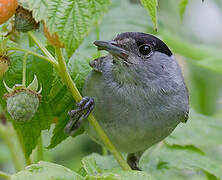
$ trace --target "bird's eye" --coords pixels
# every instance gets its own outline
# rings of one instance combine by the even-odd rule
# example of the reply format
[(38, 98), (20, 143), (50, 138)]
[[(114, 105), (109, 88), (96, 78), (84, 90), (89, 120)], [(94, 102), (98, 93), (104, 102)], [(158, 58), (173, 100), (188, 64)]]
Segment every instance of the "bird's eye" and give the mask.
[(139, 52), (143, 55), (150, 55), (152, 52), (152, 47), (150, 45), (144, 44), (146, 45), (141, 45), (139, 48)]

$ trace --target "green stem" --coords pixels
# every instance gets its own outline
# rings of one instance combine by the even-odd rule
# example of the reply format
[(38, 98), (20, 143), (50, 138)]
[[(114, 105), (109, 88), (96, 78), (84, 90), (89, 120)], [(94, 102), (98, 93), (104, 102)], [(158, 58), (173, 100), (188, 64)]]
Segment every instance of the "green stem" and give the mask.
[(53, 63), (57, 65), (57, 61), (56, 60), (51, 54), (41, 43), (30, 30), (28, 33), (28, 34), (33, 40), (36, 44), (42, 51)]
[(28, 57), (28, 53), (26, 53), (23, 58), (23, 70), (22, 83), (23, 86), (26, 87), (26, 62)]
[(32, 158), (28, 157), (26, 159), (26, 166), (31, 165), (32, 164), (31, 159)]
[(108, 151), (106, 147), (102, 146), (102, 155), (106, 156), (107, 154), (108, 156)]
[(25, 52), (29, 54), (33, 55), (47, 61), (51, 63), (52, 65), (57, 66), (58, 65), (57, 61), (56, 63), (47, 57), (32, 51), (26, 49), (15, 47), (11, 47), (6, 49), (8, 50), (6, 51), (10, 51), (13, 50)]
[(11, 175), (7, 173), (0, 171), (0, 177), (1, 177), (5, 179), (10, 179)]
[(2, 125), (0, 122), (0, 136), (4, 141), (7, 145), (11, 154), (12, 160), (14, 164), (16, 171), (20, 171), (20, 170), (24, 169), (25, 165), (24, 159), (25, 159), (21, 150), (20, 145), (18, 141), (18, 139), (14, 130), (11, 124), (7, 123), (7, 125)]
[(45, 160), (44, 159), (43, 147), (42, 136), (43, 135), (40, 135), (37, 148), (37, 161)]
[[(105, 145), (111, 152), (119, 163), (121, 167), (125, 170), (131, 170), (131, 169), (120, 153), (118, 152), (106, 134), (92, 114), (90, 114), (88, 118), (88, 119), (90, 123), (95, 129), (101, 139)], [(74, 99), (78, 102), (79, 101), (83, 98), (82, 97), (72, 79), (70, 75), (66, 66), (66, 64), (60, 48), (56, 48), (56, 53), (59, 65), (60, 71), (60, 75), (66, 83), (70, 90)]]

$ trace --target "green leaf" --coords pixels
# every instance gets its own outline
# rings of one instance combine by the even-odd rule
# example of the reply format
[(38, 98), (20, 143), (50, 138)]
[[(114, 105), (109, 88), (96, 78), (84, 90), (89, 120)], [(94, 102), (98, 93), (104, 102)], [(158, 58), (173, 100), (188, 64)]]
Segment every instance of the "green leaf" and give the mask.
[(67, 52), (69, 57), (73, 54), (73, 53), (79, 46), (83, 40), (88, 34), (94, 26), (100, 22), (104, 14), (108, 9), (110, 2), (109, 0), (103, 1), (105, 0), (75, 0), (77, 1), (69, 0), (56, 0), (52, 1), (46, 0), (30, 0), (30, 4), (29, 9), (33, 11), (33, 15), (36, 20), (42, 20), (46, 21), (46, 25), (50, 33), (57, 33), (62, 43), (64, 43)]
[(95, 158), (91, 156), (87, 156), (89, 157), (85, 157), (82, 161), (83, 167), (87, 173), (89, 175), (93, 175), (91, 176), (96, 175), (102, 173), (102, 170), (97, 166)]
[(143, 5), (148, 12), (151, 17), (152, 21), (153, 24), (156, 31), (157, 31), (157, 11), (158, 1), (156, 0), (141, 0), (142, 5)]
[(212, 159), (205, 155), (196, 151), (191, 147), (172, 146), (168, 146), (164, 144), (162, 144), (162, 146), (154, 148), (153, 151), (147, 150), (142, 156), (140, 161), (140, 165), (142, 169), (150, 173), (155, 174), (156, 177), (160, 173), (164, 173), (164, 169), (168, 171), (176, 169), (181, 170), (193, 170), (197, 172), (201, 170), (202, 171), (212, 175), (220, 179), (222, 178), (222, 168), (221, 164), (217, 161)]
[[(110, 155), (104, 156), (101, 155), (96, 153), (92, 153), (91, 155), (87, 156), (82, 160), (83, 166), (88, 173), (91, 174), (90, 171), (91, 168), (87, 166), (94, 164), (92, 165), (95, 165), (96, 163), (96, 167), (99, 169), (104, 169), (109, 170), (114, 168), (118, 169), (122, 169), (121, 168), (117, 162), (113, 157), (113, 156)], [(97, 162), (95, 163), (94, 163), (94, 159)]]
[[(221, 120), (216, 119), (211, 117), (201, 115), (192, 110), (191, 111), (189, 117), (189, 118), (186, 124), (179, 124), (178, 126), (174, 131), (165, 141), (167, 144), (171, 145), (175, 145), (186, 146), (191, 145), (196, 147), (200, 149), (219, 146), (221, 143), (222, 135), (221, 131), (222, 129), (222, 125)], [(209, 137), (213, 137), (214, 138), (209, 138)]]
[(181, 0), (179, 5), (179, 9), (181, 20), (183, 20), (185, 10), (187, 6), (188, 2), (188, 0)]
[[(145, 172), (137, 171), (123, 171), (116, 162), (114, 164), (113, 161), (115, 161), (112, 156), (103, 156), (93, 153), (95, 154), (89, 155), (91, 156), (86, 157), (82, 160), (83, 166), (83, 167), (87, 173), (86, 180), (94, 180), (98, 179), (105, 180), (135, 180), (133, 179), (142, 180), (154, 180), (154, 178), (150, 175)], [(109, 164), (111, 163), (113, 167), (119, 167), (117, 168), (111, 169), (111, 168), (110, 164), (108, 169), (107, 171), (107, 166), (104, 164)], [(106, 167), (103, 166), (105, 165)]]
[(100, 174), (96, 176), (88, 176), (84, 179), (87, 180), (156, 180), (153, 177), (145, 172), (139, 171), (119, 171), (117, 172), (107, 172)]
[(29, 4), (24, 7), (31, 9), (29, 10), (32, 10), (32, 14), (36, 21), (38, 22), (42, 20), (45, 20), (47, 18), (48, 4), (49, 0), (29, 0), (28, 3)]
[(37, 164), (33, 164), (27, 167), (26, 168), (26, 169), (15, 174), (11, 176), (11, 180), (31, 180), (29, 179), (36, 180), (42, 179), (47, 180), (53, 180), (51, 179), (58, 180), (83, 180), (83, 177), (74, 172), (67, 168), (63, 166), (57, 164), (46, 162), (41, 161)]

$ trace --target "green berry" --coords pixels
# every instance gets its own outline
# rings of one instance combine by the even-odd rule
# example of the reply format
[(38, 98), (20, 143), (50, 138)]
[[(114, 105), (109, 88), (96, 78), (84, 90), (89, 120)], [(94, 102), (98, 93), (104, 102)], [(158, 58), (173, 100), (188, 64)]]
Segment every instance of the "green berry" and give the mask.
[(15, 18), (15, 29), (20, 32), (26, 32), (34, 29), (38, 29), (39, 27), (39, 23), (36, 22), (32, 15), (32, 12), (25, 9), (21, 6), (20, 6), (16, 9)]
[(26, 89), (19, 89), (21, 90), (16, 90), (12, 92), (5, 95), (7, 104), (7, 110), (13, 119), (17, 122), (25, 122), (29, 120), (34, 116), (37, 111), (40, 101), (40, 96), (37, 92)]

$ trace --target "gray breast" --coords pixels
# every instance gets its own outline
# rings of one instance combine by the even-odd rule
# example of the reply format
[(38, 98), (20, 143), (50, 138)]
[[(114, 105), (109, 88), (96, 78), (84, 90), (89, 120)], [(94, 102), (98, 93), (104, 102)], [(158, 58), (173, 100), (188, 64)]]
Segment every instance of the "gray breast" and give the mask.
[[(144, 150), (163, 139), (172, 132), (179, 122), (183, 121), (186, 112), (188, 108), (188, 98), (186, 94), (186, 89), (184, 84), (179, 83), (178, 92), (173, 94), (165, 87), (167, 86), (152, 88), (144, 87), (139, 85), (133, 86), (126, 84), (119, 84), (112, 80), (109, 73), (101, 73), (92, 71), (89, 75), (86, 81), (84, 91), (83, 90), (84, 95), (93, 97), (95, 101), (95, 107), (93, 114), (105, 131), (111, 140), (118, 149), (123, 152), (132, 153)], [(88, 121), (85, 121), (85, 128), (90, 137), (91, 137), (99, 143), (100, 141), (93, 128), (93, 127), (88, 124)], [(178, 80), (182, 83), (183, 79)], [(177, 82), (177, 79), (172, 80)]]

